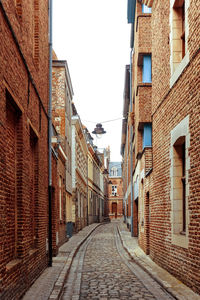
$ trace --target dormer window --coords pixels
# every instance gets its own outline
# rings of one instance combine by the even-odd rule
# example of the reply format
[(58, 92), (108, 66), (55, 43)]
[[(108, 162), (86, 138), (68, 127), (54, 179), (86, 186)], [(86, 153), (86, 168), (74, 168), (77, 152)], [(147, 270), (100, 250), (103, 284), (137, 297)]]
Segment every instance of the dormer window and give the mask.
[(114, 177), (118, 176), (118, 171), (116, 167), (112, 167), (111, 169), (110, 176), (113, 176)]

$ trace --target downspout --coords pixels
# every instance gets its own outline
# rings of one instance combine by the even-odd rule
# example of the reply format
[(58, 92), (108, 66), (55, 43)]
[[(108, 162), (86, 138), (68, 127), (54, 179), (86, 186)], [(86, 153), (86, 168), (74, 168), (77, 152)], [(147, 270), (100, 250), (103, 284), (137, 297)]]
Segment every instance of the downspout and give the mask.
[(48, 172), (49, 170), (48, 178), (49, 180), (48, 185), (48, 189), (49, 219), (49, 235), (48, 242), (49, 250), (49, 260), (48, 264), (51, 268), (52, 264), (52, 170), (51, 153), (52, 155), (51, 148), (52, 128), (52, 10), (52, 0), (49, 0), (49, 97), (48, 118)]
[(89, 209), (88, 205), (89, 199), (89, 193), (88, 190), (89, 192), (88, 186), (88, 182), (89, 170), (88, 166), (89, 162), (89, 154), (88, 156), (89, 149), (87, 149), (87, 227), (89, 224), (89, 213), (88, 209)]
[[(131, 41), (130, 45), (131, 49), (130, 54), (130, 111), (132, 116), (133, 109), (133, 105), (132, 100), (133, 100), (132, 93), (132, 58), (134, 50), (134, 39), (135, 21), (136, 2), (136, 0), (134, 0), (133, 7), (133, 18), (131, 30)], [(131, 126), (131, 130), (130, 147), (130, 152), (131, 166), (130, 170), (131, 176), (131, 186), (130, 184), (131, 192), (131, 235), (133, 238), (134, 234), (134, 227), (133, 223), (134, 221), (134, 217), (133, 192), (133, 151), (132, 146), (133, 130), (133, 126)]]
[(127, 162), (126, 160), (127, 168), (127, 187), (126, 192), (125, 205), (126, 213), (125, 211), (126, 217), (126, 223), (127, 225), (128, 213), (127, 209), (128, 197), (128, 193), (129, 181), (128, 174), (129, 170), (128, 157), (128, 121), (127, 123), (127, 130), (126, 141), (127, 139), (126, 144), (127, 144), (126, 153), (126, 158)]
[[(130, 179), (131, 199), (131, 234), (132, 238), (134, 236), (133, 223), (134, 208), (133, 203), (133, 146), (132, 142), (133, 132), (133, 125), (131, 125), (130, 136), (130, 165), (131, 163), (130, 170)], [(131, 115), (133, 111), (132, 96), (132, 61), (133, 49), (132, 47), (130, 54), (130, 109)]]

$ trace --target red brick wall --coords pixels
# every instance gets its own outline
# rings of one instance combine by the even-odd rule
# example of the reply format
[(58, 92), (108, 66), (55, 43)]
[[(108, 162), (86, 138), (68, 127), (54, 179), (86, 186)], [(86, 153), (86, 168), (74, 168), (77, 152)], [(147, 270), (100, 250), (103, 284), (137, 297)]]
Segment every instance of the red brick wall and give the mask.
[(59, 177), (61, 180), (61, 220), (60, 217), (60, 208), (59, 191), (60, 187), (58, 187), (58, 199), (57, 206), (58, 216), (57, 221), (58, 241), (58, 246), (60, 246), (67, 240), (66, 231), (66, 199), (65, 180), (65, 161), (62, 160), (60, 156), (58, 159), (57, 170), (57, 178), (59, 182)]
[[(40, 1), (40, 46), (38, 69), (34, 64), (32, 51), (33, 47), (32, 24), (33, 8), (32, 3), (22, 1), (21, 15), (19, 19), (13, 0), (1, 1), (0, 10), (0, 40), (4, 41), (0, 45), (1, 61), (0, 84), (0, 197), (0, 275), (1, 279), (0, 288), (0, 299), (18, 299), (21, 295), (37, 277), (47, 265), (46, 240), (48, 236), (48, 153), (47, 132), (48, 76), (48, 2)], [(18, 42), (15, 41), (3, 10), (2, 4), (12, 27)], [(24, 58), (20, 54), (19, 45), (23, 54)]]
[[(200, 202), (199, 204), (200, 194), (199, 184), (200, 182), (200, 166), (199, 151), (200, 147), (199, 138), (200, 122), (199, 118), (200, 112), (200, 103), (199, 99), (200, 81), (199, 73), (200, 65), (200, 55), (199, 51), (200, 39), (199, 31), (200, 25), (199, 17), (197, 19), (197, 1), (191, 0), (189, 10), (189, 38), (188, 45), (190, 53), (190, 62), (172, 89), (169, 88), (170, 70), (170, 50), (168, 40), (170, 27), (169, 26), (169, 3), (165, 3), (161, 1), (155, 1), (155, 5), (156, 9), (153, 9), (152, 21), (153, 27), (153, 71), (153, 95), (152, 99), (153, 111), (153, 178), (152, 197), (150, 197), (151, 216), (150, 231), (151, 235), (150, 246), (150, 255), (160, 265), (176, 276), (195, 291), (200, 293), (200, 278), (199, 274), (200, 266), (199, 256), (200, 242), (199, 223)], [(189, 180), (189, 196), (188, 200), (190, 221), (189, 219), (189, 244), (188, 249), (176, 246), (171, 243), (171, 223), (170, 214), (171, 210), (170, 193), (170, 138), (171, 130), (189, 114), (190, 147), (189, 150), (190, 161)]]

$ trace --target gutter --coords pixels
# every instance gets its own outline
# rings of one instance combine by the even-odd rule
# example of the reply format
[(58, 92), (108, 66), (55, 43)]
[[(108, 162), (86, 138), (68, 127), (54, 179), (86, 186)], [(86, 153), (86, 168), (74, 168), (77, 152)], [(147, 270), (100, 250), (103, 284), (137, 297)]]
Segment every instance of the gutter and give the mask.
[[(133, 3), (133, 18), (131, 28), (131, 40), (130, 45), (131, 49), (130, 54), (130, 110), (131, 114), (133, 112), (132, 95), (132, 59), (134, 51), (134, 36), (135, 20), (136, 2), (136, 0), (134, 0)], [(130, 171), (131, 180), (130, 184), (131, 192), (131, 234), (132, 238), (134, 236), (133, 223), (134, 210), (133, 201), (133, 182), (132, 178), (133, 174), (133, 151), (132, 146), (133, 126), (131, 126), (131, 130), (130, 149), (130, 158), (131, 162)]]
[(48, 230), (49, 234), (48, 238), (49, 254), (49, 259), (48, 264), (51, 268), (52, 264), (52, 256), (53, 252), (52, 245), (52, 167), (51, 158), (52, 152), (51, 148), (52, 130), (52, 49), (52, 0), (49, 0), (49, 97), (48, 118), (48, 173), (49, 171), (48, 178), (49, 182), (48, 183), (48, 194), (49, 214), (49, 226)]

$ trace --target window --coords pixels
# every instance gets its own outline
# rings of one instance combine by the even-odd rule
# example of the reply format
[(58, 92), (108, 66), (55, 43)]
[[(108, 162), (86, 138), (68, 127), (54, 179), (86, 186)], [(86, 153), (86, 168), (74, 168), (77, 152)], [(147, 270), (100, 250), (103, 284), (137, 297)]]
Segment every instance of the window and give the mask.
[(137, 176), (135, 181), (134, 182), (134, 200), (136, 200), (139, 196), (139, 177)]
[(111, 170), (111, 174), (109, 175), (116, 177), (118, 174), (118, 169), (116, 167), (112, 167)]
[(170, 153), (171, 161), (171, 171), (170, 169), (171, 187), (170, 196), (172, 208), (172, 243), (181, 247), (188, 248), (188, 228), (189, 220), (188, 205), (189, 185), (188, 180), (190, 164), (189, 151), (190, 140), (189, 127), (189, 116), (184, 119), (172, 130), (171, 135), (171, 149)]
[(185, 165), (185, 136), (183, 136), (178, 139), (174, 145), (174, 175), (175, 177), (174, 188), (176, 191), (177, 196), (179, 203), (178, 207), (179, 217), (179, 225), (176, 232), (180, 233), (185, 234), (186, 228), (186, 196)]
[(144, 55), (143, 58), (143, 65), (142, 78), (142, 82), (145, 83), (150, 83), (152, 82), (151, 67), (151, 55)]
[(112, 185), (112, 196), (117, 196), (117, 185)]
[(61, 221), (62, 219), (62, 178), (60, 175), (59, 180), (59, 217)]
[(152, 124), (146, 124), (144, 125), (143, 134), (143, 150), (146, 147), (151, 147), (152, 145)]
[(78, 199), (78, 216), (80, 219), (81, 215), (81, 204), (80, 200), (81, 202), (80, 197), (80, 193), (79, 190), (77, 195)]
[(183, 1), (175, 1), (173, 9), (173, 45), (174, 59), (174, 63), (180, 63), (180, 61), (184, 58), (185, 54), (185, 1), (181, 0)]
[(171, 70), (170, 87), (176, 82), (183, 71), (189, 62), (188, 40), (189, 34), (188, 13), (188, 9), (190, 5), (190, 0), (185, 1), (183, 0), (170, 0), (170, 25), (171, 29), (170, 36), (170, 46), (171, 50), (170, 63)]
[(30, 180), (30, 207), (29, 205), (30, 211), (30, 222), (31, 242), (31, 248), (36, 248), (36, 237), (37, 223), (36, 225), (37, 217), (37, 202), (38, 178), (38, 138), (33, 129), (30, 126), (30, 172), (29, 176)]
[(22, 156), (22, 128), (22, 123), (21, 112), (18, 107), (14, 99), (8, 90), (6, 88), (6, 143), (5, 162), (6, 166), (5, 170), (5, 174), (8, 182), (5, 191), (6, 206), (7, 213), (6, 217), (7, 225), (7, 238), (10, 242), (6, 244), (5, 253), (6, 253), (5, 257), (8, 262), (16, 258), (20, 255), (19, 246), (22, 250), (24, 245), (21, 245), (20, 239), (23, 231), (22, 226), (22, 221), (20, 211), (21, 207), (22, 207), (20, 194), (22, 189), (22, 175), (23, 169), (21, 164)]
[(33, 54), (34, 62), (37, 69), (39, 65), (39, 0), (34, 0), (34, 26), (33, 30), (34, 34), (33, 39)]
[(142, 4), (142, 13), (151, 13), (152, 11), (150, 6), (150, 8), (144, 4)]
[(15, 0), (15, 3), (16, 11), (20, 21), (22, 20), (22, 0)]

